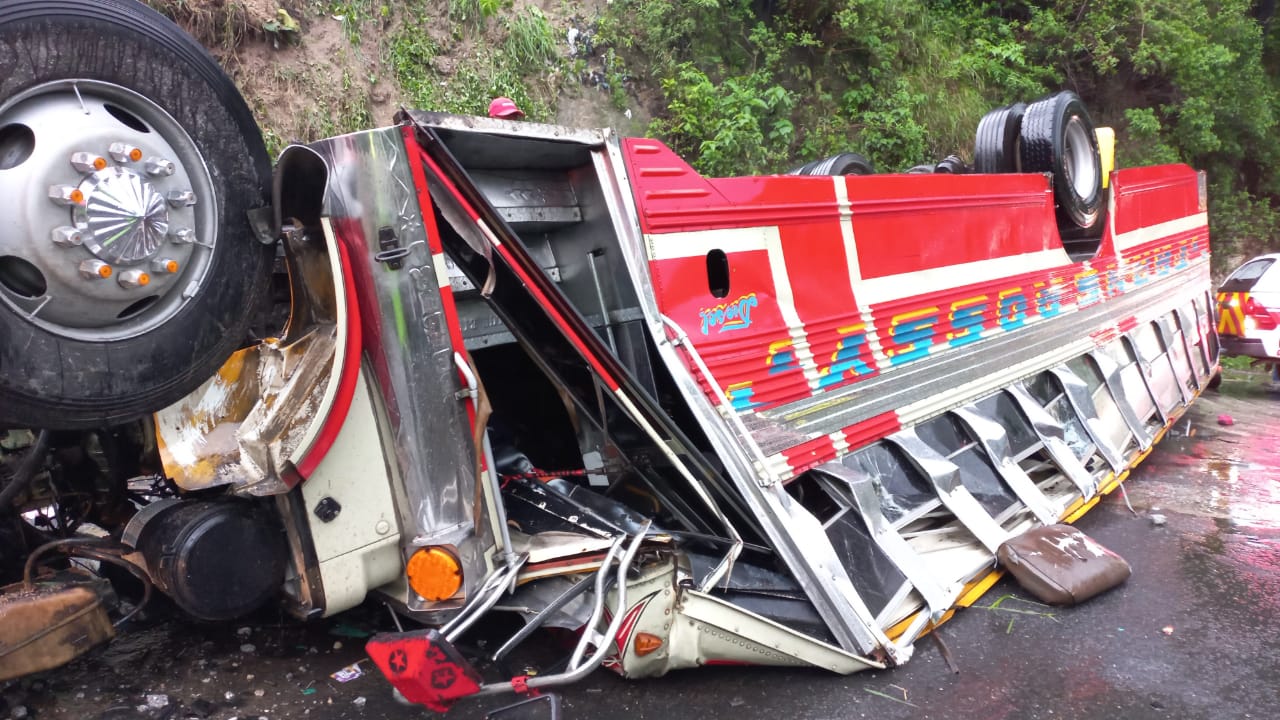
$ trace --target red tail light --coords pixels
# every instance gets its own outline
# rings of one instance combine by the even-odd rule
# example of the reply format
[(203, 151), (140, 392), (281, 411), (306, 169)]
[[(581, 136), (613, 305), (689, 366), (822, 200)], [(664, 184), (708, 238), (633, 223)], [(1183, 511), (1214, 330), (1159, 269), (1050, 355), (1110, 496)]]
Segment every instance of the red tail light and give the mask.
[(1253, 319), (1258, 329), (1265, 330), (1272, 330), (1277, 328), (1277, 321), (1268, 309), (1256, 301), (1253, 297), (1249, 297), (1245, 302), (1243, 309), (1245, 315)]

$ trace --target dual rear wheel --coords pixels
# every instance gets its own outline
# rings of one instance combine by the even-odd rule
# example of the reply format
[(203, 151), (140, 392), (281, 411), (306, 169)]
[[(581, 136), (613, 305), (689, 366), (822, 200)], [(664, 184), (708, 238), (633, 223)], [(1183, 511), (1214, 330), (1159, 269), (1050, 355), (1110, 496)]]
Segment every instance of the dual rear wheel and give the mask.
[(1080, 98), (1074, 92), (1064, 91), (1028, 104), (1016, 103), (991, 111), (980, 121), (975, 140), (975, 171), (982, 173), (1045, 173), (1051, 177), (1059, 229), (1071, 254), (1096, 254), (1106, 215), (1106, 194), (1103, 187), (1103, 169), (1094, 126)]

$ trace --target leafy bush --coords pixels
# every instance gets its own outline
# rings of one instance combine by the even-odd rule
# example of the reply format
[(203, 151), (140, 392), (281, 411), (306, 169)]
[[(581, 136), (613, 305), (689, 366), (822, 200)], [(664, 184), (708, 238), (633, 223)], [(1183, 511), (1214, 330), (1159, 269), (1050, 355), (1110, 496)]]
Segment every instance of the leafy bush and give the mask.
[(614, 0), (607, 7), (599, 38), (637, 68), (647, 68), (652, 85), (662, 90), (667, 106), (650, 129), (709, 174), (774, 171), (836, 152), (852, 150), (867, 154), (880, 169), (897, 170), (955, 152), (969, 159), (977, 122), (988, 109), (1016, 100), (1029, 101), (1055, 89), (1073, 89), (1085, 99), (1097, 124), (1116, 127), (1120, 165), (1186, 162), (1208, 171), (1211, 185), (1210, 225), (1221, 263), (1234, 252), (1255, 252), (1279, 246), (1280, 145), (1273, 141), (1280, 111), (1280, 41), (1268, 36), (1251, 0), (846, 0)]
[(687, 63), (677, 67), (676, 75), (663, 81), (662, 87), (668, 98), (670, 118), (655, 121), (654, 129), (671, 140), (673, 149), (698, 158), (701, 171), (714, 175), (772, 172), (786, 159), (785, 150), (795, 133), (790, 117), (795, 102), (792, 94), (778, 85), (768, 85), (768, 78), (762, 74), (726, 78), (717, 85), (704, 72)]

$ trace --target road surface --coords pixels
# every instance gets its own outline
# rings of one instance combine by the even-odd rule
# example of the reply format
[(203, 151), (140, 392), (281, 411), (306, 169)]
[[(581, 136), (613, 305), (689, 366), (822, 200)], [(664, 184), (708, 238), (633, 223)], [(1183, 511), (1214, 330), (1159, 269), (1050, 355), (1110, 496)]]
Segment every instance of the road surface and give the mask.
[[(719, 718), (976, 718), (1171, 719), (1274, 718), (1280, 709), (1280, 635), (1273, 626), (1280, 609), (1280, 397), (1261, 375), (1236, 374), (1198, 401), (1126, 483), (1135, 516), (1116, 492), (1077, 523), (1085, 532), (1130, 560), (1134, 573), (1125, 585), (1076, 608), (1053, 609), (1031, 603), (1010, 580), (1002, 580), (975, 607), (961, 612), (940, 631), (960, 671), (952, 675), (931, 639), (917, 643), (916, 657), (903, 668), (848, 677), (796, 670), (724, 668), (693, 669), (650, 681), (624, 681), (602, 671), (562, 693), (565, 717), (673, 720)], [(328, 622), (305, 627), (270, 616), (237, 626), (206, 625), (170, 619), (124, 637), (64, 669), (15, 683), (0, 691), (0, 718), (240, 718), (430, 718), (431, 713), (393, 703), (389, 686), (363, 657), (361, 634), (391, 628), (391, 618), (378, 608), (366, 608)], [(490, 699), (458, 705), (450, 717), (480, 718), (503, 701)], [(343, 683), (331, 675), (355, 662), (364, 674)], [(1224, 414), (1235, 420), (1229, 427), (1218, 423)]]

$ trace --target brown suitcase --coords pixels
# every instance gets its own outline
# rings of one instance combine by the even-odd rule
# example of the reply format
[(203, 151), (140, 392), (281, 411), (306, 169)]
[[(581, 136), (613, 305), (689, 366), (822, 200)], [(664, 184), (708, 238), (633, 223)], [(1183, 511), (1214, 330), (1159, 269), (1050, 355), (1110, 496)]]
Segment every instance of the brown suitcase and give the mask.
[(998, 560), (1017, 580), (1022, 587), (1043, 602), (1054, 605), (1073, 605), (1084, 601), (1125, 581), (1131, 573), (1131, 568), (1125, 560), (1072, 526), (1057, 524), (1033, 529), (1002, 544), (997, 553)]

